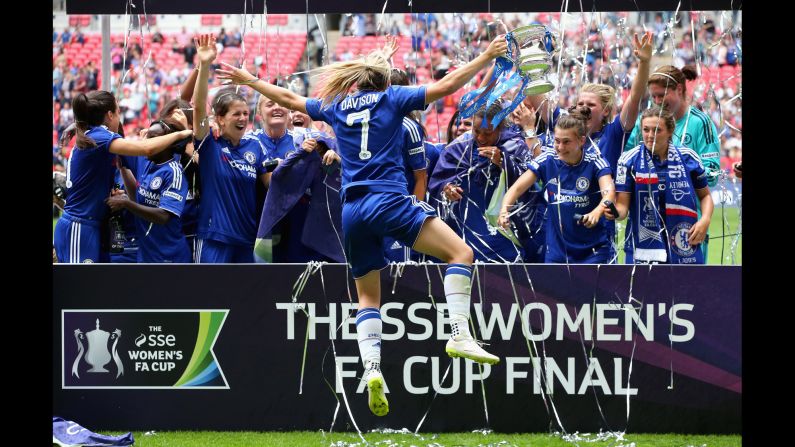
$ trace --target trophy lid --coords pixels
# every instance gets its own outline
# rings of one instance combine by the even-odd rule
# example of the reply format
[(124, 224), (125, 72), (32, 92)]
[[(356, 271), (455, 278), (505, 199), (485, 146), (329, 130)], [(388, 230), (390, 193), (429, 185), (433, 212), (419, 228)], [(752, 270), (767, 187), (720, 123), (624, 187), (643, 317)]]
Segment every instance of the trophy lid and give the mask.
[(545, 26), (541, 24), (530, 24), (532, 25), (521, 26), (510, 32), (516, 40), (520, 47), (524, 48), (533, 41), (537, 41), (543, 38), (546, 34), (547, 30)]

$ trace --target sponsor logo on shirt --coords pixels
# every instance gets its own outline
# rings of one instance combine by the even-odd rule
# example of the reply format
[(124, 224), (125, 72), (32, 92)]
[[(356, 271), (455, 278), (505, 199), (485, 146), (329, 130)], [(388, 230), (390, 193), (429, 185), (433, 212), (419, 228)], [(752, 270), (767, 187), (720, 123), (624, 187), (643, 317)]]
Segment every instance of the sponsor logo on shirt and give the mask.
[(231, 153), (229, 149), (227, 148), (229, 147), (225, 147), (221, 149), (222, 153), (229, 154), (231, 155)]
[(241, 162), (237, 160), (231, 159), (227, 161), (231, 167), (237, 169), (246, 173), (251, 177), (256, 178), (256, 168), (249, 164)]
[(410, 154), (408, 155), (413, 155), (421, 153), (425, 152), (424, 151), (424, 147), (417, 147), (419, 148), (410, 149), (408, 153)]
[(137, 193), (144, 198), (144, 204), (151, 206), (158, 206), (160, 199), (160, 194), (150, 191), (140, 186)]

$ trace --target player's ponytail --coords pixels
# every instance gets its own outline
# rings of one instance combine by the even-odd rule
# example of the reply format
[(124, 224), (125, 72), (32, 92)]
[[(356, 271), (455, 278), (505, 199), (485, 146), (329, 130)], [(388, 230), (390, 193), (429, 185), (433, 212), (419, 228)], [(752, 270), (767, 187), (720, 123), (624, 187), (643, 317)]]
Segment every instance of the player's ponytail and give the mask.
[(107, 112), (116, 112), (116, 101), (112, 94), (106, 91), (99, 90), (86, 93), (80, 93), (75, 96), (72, 103), (72, 108), (74, 112), (76, 128), (76, 148), (91, 148), (96, 147), (96, 142), (85, 134), (91, 127), (103, 124)]
[(387, 59), (381, 50), (374, 50), (364, 57), (356, 60), (335, 63), (319, 68), (321, 85), (318, 94), (322, 101), (321, 107), (326, 108), (349, 93), (354, 84), (360, 90), (383, 91), (388, 87), (391, 67)]
[(591, 110), (587, 107), (581, 107), (573, 106), (568, 109), (569, 114), (561, 115), (558, 119), (556, 125), (556, 129), (563, 129), (563, 130), (574, 129), (577, 137), (580, 138), (586, 135), (587, 125), (591, 117)]

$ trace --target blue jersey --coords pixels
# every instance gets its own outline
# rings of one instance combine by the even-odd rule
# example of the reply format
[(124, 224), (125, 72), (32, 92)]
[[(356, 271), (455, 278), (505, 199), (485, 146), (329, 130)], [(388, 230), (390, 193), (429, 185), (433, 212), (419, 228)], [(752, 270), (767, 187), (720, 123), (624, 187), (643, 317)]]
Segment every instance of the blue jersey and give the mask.
[(256, 138), (261, 142), (265, 149), (268, 158), (278, 158), (283, 160), (286, 159), (288, 152), (295, 150), (293, 139), (293, 131), (287, 130), (284, 135), (278, 138), (272, 138), (263, 129), (259, 129), (246, 134), (243, 138)]
[(592, 133), (585, 141), (584, 150), (595, 150), (600, 154), (601, 158), (608, 162), (612, 173), (616, 171), (618, 160), (623, 151), (625, 142), (629, 136), (629, 132), (625, 132), (620, 121), (620, 113), (614, 119), (603, 127), (600, 131)]
[[(175, 154), (174, 158), (182, 167), (183, 176), (188, 188), (185, 204), (181, 217), (183, 234), (189, 237), (195, 237), (197, 232), (199, 213), (198, 182), (198, 166), (194, 161), (189, 164), (185, 160), (184, 164), (182, 160), (184, 154)], [(186, 160), (191, 157), (185, 156)]]
[[(427, 162), (425, 156), (425, 148), (423, 142), (425, 136), (422, 127), (410, 118), (404, 117), (402, 126), (403, 140), (403, 146), (404, 168), (406, 179), (408, 184), (407, 187), (408, 194), (413, 194), (415, 184), (414, 171), (427, 169)], [(424, 200), (424, 197), (419, 197), (420, 200)]]
[(402, 142), (402, 118), (413, 110), (423, 109), (425, 105), (425, 87), (390, 86), (386, 91), (362, 91), (349, 95), (326, 108), (321, 109), (321, 101), (317, 99), (307, 99), (306, 106), (308, 115), (315, 120), (321, 120), (331, 124), (338, 140), (339, 154), (342, 160), (342, 186), (344, 192), (353, 187), (361, 187), (363, 191), (405, 193), (407, 186), (403, 157), (401, 152)]
[(429, 178), (430, 178), (437, 163), (439, 159), (441, 153), (444, 149), (446, 145), (443, 143), (433, 143), (426, 141), (424, 143), (425, 151), (425, 155), (427, 162), (427, 171)]
[(110, 194), (113, 184), (116, 168), (114, 163), (115, 155), (109, 152), (109, 146), (114, 139), (121, 138), (119, 134), (109, 131), (107, 127), (103, 125), (92, 127), (85, 135), (95, 141), (97, 146), (93, 148), (80, 148), (74, 147), (67, 163), (66, 200), (64, 211), (71, 216), (89, 221), (100, 222), (108, 213), (110, 208), (103, 202)]
[(585, 215), (593, 210), (601, 201), (601, 196), (598, 179), (611, 173), (608, 163), (593, 151), (584, 152), (582, 160), (576, 165), (572, 166), (562, 161), (554, 150), (546, 150), (537, 157), (528, 163), (528, 168), (533, 171), (544, 184), (549, 204), (547, 208), (546, 238), (547, 250), (545, 262), (576, 262), (593, 254), (593, 249), (608, 243), (604, 227), (604, 219), (600, 219), (599, 223), (590, 229), (576, 223), (574, 219), (575, 214)]
[[(201, 239), (209, 239), (236, 245), (254, 245), (257, 229), (256, 184), (260, 175), (266, 173), (264, 163), (268, 158), (264, 147), (257, 138), (242, 138), (237, 147), (222, 136), (216, 139), (209, 135), (200, 149), (201, 205), (199, 212), (199, 223), (198, 234)], [(196, 140), (195, 147), (199, 147), (200, 140)]]
[[(615, 181), (616, 191), (631, 194), (629, 219), (633, 218), (633, 210), (637, 209), (636, 202), (638, 198), (635, 193), (635, 165), (642, 150), (647, 150), (643, 144), (624, 153), (619, 160), (619, 165)], [(682, 164), (690, 178), (693, 188), (697, 190), (708, 187), (708, 178), (705, 168), (696, 152), (689, 148), (679, 147)], [(668, 159), (662, 160), (657, 154), (652, 154), (652, 160), (654, 164), (658, 184), (663, 185), (667, 184), (668, 176)], [(665, 193), (658, 193), (656, 186), (652, 192), (652, 196), (656, 201), (657, 210), (666, 210)], [(628, 236), (625, 240), (625, 251), (630, 252), (634, 251), (632, 238)], [(695, 203), (700, 204), (699, 200), (695, 197)]]
[(182, 223), (181, 216), (184, 209), (188, 188), (183, 176), (181, 165), (174, 159), (158, 164), (143, 157), (137, 157), (135, 173), (137, 181), (136, 200), (139, 204), (149, 207), (159, 208), (173, 214), (166, 224), (162, 225), (152, 223), (136, 216), (136, 224), (139, 236), (138, 262), (147, 263), (177, 262), (186, 263), (191, 261), (190, 250), (182, 230)]

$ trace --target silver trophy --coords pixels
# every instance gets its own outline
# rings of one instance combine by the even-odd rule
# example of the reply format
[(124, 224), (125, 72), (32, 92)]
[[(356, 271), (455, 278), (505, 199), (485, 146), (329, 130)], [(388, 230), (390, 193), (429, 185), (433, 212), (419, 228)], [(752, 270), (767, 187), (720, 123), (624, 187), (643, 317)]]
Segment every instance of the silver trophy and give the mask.
[[(544, 25), (536, 24), (517, 28), (511, 32), (514, 40), (519, 47), (518, 55), (515, 55), (514, 63), (523, 76), (531, 78), (523, 91), (526, 96), (544, 94), (554, 89), (553, 85), (546, 77), (552, 66), (552, 57), (559, 49), (556, 38), (553, 33), (549, 33)], [(548, 52), (544, 40), (549, 36), (552, 41), (552, 51)]]

